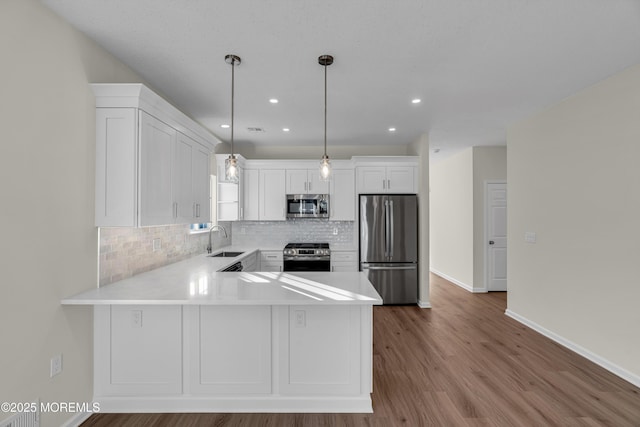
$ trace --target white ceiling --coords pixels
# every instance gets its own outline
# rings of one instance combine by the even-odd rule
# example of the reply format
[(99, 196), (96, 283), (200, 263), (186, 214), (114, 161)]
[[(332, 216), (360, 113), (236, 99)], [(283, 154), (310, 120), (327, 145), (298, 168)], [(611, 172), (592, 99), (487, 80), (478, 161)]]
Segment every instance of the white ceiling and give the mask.
[[(472, 145), (505, 145), (505, 129), (512, 123), (640, 61), (640, 0), (261, 0), (135, 0), (42, 0), (45, 4), (127, 64), (178, 107), (227, 142), (231, 133), (219, 126), (230, 121), (231, 66), (224, 62), (225, 54), (234, 53), (242, 57), (242, 64), (236, 68), (236, 142), (279, 145), (321, 145), (323, 136), (323, 67), (316, 62), (320, 54), (332, 54), (336, 61), (328, 69), (328, 152), (332, 145), (385, 144), (408, 144), (427, 131), (432, 149), (441, 148), (441, 155)], [(248, 126), (265, 128), (265, 133), (247, 133)], [(276, 106), (268, 102), (272, 96), (280, 100)], [(410, 103), (414, 97), (423, 99), (419, 105)], [(391, 126), (398, 128), (393, 134), (386, 130)]]

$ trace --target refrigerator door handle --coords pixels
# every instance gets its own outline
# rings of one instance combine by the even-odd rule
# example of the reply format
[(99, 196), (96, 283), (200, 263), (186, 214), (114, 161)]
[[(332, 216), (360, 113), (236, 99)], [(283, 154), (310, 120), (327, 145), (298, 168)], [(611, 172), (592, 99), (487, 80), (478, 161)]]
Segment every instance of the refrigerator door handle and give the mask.
[(390, 230), (389, 211), (389, 201), (387, 200), (386, 199), (384, 203), (385, 207), (385, 257), (389, 257)]
[(362, 265), (362, 270), (413, 270), (417, 268), (417, 265), (407, 266), (366, 266)]
[(389, 203), (390, 219), (389, 224), (390, 222), (390, 232), (389, 253), (389, 257), (393, 259), (393, 250), (395, 242), (394, 241), (394, 226), (395, 228), (394, 219), (394, 211), (393, 200), (390, 200)]

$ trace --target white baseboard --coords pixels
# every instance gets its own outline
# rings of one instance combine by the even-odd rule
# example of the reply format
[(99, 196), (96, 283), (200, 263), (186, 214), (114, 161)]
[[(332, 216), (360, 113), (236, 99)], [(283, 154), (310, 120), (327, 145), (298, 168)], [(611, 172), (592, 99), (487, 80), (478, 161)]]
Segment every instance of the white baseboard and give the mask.
[(484, 288), (478, 289), (474, 289), (473, 286), (469, 285), (454, 278), (446, 274), (432, 268), (429, 268), (431, 272), (445, 279), (466, 290), (472, 293), (486, 293), (488, 289)]
[(426, 301), (418, 300), (418, 306), (421, 308), (432, 308), (432, 307), (429, 301)]
[(640, 376), (633, 373), (588, 350), (573, 342), (553, 332), (530, 320), (508, 309), (505, 312), (506, 315), (538, 332), (550, 339), (584, 357), (612, 373), (638, 387), (640, 387)]
[(71, 418), (60, 427), (77, 427), (79, 426), (91, 416), (93, 414), (90, 412), (78, 412)]
[(178, 413), (184, 412), (189, 413), (197, 412), (208, 413), (214, 412), (221, 413), (360, 413), (373, 413), (371, 398), (368, 394), (359, 396), (334, 398), (318, 396), (310, 397), (230, 397), (197, 396), (137, 397), (129, 396), (107, 397), (94, 397), (94, 401), (100, 402), (100, 412), (109, 413), (153, 413), (157, 412)]

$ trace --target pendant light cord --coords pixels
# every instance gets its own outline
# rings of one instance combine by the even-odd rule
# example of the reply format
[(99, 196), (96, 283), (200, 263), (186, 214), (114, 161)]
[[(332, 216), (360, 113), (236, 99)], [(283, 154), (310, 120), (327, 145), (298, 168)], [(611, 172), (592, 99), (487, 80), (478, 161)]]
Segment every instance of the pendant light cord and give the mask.
[(235, 63), (235, 58), (232, 58), (231, 62), (232, 70), (232, 77), (231, 100), (231, 155), (233, 158), (234, 148), (234, 91), (235, 83), (234, 85)]
[(326, 151), (327, 131), (327, 65), (324, 65), (324, 155), (326, 158)]

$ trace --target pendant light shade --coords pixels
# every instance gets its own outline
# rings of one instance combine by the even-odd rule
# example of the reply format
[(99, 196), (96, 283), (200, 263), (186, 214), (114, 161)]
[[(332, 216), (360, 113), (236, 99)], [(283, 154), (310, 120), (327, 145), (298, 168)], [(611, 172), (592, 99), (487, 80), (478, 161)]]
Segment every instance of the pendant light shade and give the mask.
[(225, 162), (225, 181), (238, 182), (238, 175), (237, 160), (234, 154), (234, 105), (235, 73), (235, 66), (241, 64), (241, 58), (232, 54), (225, 55), (225, 62), (231, 65), (232, 72), (231, 85), (231, 127), (230, 125), (231, 133), (231, 153)]
[(329, 55), (321, 55), (318, 59), (318, 63), (324, 67), (324, 154), (320, 162), (319, 171), (321, 181), (329, 181), (331, 174), (331, 166), (326, 148), (327, 142), (327, 67), (333, 63), (333, 56)]

